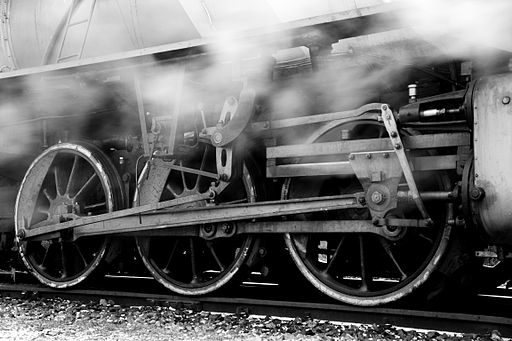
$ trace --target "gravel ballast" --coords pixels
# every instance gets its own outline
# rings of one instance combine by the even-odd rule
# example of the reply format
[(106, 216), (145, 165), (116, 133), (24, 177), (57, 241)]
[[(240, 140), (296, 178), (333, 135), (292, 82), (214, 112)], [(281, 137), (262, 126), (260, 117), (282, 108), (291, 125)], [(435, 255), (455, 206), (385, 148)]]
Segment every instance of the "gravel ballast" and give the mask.
[(453, 340), (500, 341), (502, 338), (496, 330), (487, 335), (438, 333), (434, 331), (422, 332), (397, 328), (387, 325), (352, 325), (307, 319), (281, 319), (270, 317), (260, 317), (181, 310), (160, 306), (137, 306), (125, 307), (103, 299), (98, 302), (87, 303), (56, 299), (36, 299), (28, 300), (5, 297), (0, 299), (0, 340), (156, 340), (242, 340), (246, 341), (273, 340), (403, 340), (411, 341), (422, 340)]

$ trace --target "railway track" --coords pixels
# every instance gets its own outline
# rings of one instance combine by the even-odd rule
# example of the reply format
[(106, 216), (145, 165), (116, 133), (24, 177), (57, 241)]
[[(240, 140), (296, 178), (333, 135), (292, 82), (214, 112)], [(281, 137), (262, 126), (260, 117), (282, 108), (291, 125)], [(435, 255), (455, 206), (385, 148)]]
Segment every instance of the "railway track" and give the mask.
[[(503, 298), (499, 300), (495, 297), (480, 296), (474, 303), (474, 308), (478, 311), (482, 307), (487, 306), (484, 314), (479, 314), (455, 311), (428, 311), (399, 307), (356, 307), (337, 303), (304, 301), (305, 300), (275, 299), (268, 300), (246, 297), (187, 297), (162, 293), (156, 290), (152, 293), (126, 289), (116, 290), (112, 289), (112, 284), (121, 279), (114, 278), (112, 283), (104, 288), (64, 290), (56, 290), (36, 284), (16, 284), (0, 282), (0, 292), (2, 296), (18, 297), (30, 299), (41, 298), (58, 298), (85, 302), (96, 301), (103, 299), (112, 300), (117, 304), (126, 305), (155, 305), (170, 306), (177, 309), (187, 309), (195, 311), (204, 311), (226, 313), (308, 318), (353, 323), (374, 324), (454, 332), (484, 334), (497, 329), (503, 337), (512, 337), (512, 316), (509, 309), (507, 314), (495, 313), (499, 311), (505, 311), (507, 306), (512, 305), (512, 300)], [(142, 277), (131, 281), (145, 281)], [(259, 296), (257, 289), (252, 295)], [(502, 307), (494, 310), (490, 306)], [(263, 290), (268, 291), (273, 289), (265, 288)], [(132, 282), (131, 286), (125, 288), (134, 287)]]

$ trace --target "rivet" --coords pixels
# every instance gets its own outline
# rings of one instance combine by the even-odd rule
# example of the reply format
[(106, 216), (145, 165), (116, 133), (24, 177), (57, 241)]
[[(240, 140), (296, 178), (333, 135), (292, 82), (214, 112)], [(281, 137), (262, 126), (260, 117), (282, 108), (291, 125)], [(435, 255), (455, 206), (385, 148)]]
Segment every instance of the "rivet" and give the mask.
[(510, 103), (511, 99), (509, 96), (505, 96), (504, 98), (503, 96), (502, 102), (505, 106), (506, 105)]
[(397, 137), (397, 132), (396, 131), (392, 131), (390, 134), (392, 138), (393, 136), (393, 138)]
[(217, 144), (218, 144), (222, 141), (223, 137), (221, 133), (217, 132), (213, 134), (212, 139), (213, 137), (213, 142)]
[(396, 150), (397, 148), (397, 150), (401, 149), (401, 147), (400, 143), (396, 143), (394, 146)]
[(383, 157), (385, 158), (389, 158), (389, 153), (383, 153)]
[(349, 157), (350, 160), (354, 160), (355, 158), (356, 157), (352, 154), (350, 154)]
[(368, 153), (367, 155), (366, 153), (366, 158), (369, 159), (373, 158), (372, 157), (372, 155)]

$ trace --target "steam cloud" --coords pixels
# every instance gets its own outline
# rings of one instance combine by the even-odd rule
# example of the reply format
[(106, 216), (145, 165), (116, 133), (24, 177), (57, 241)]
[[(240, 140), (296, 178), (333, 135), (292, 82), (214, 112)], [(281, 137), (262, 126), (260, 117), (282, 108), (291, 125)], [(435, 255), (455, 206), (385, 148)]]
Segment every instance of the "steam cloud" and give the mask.
[[(411, 65), (426, 65), (447, 58), (462, 58), (484, 56), (496, 50), (512, 51), (512, 43), (508, 36), (512, 29), (512, 2), (507, 0), (455, 0), (451, 1), (437, 0), (325, 0), (321, 1), (297, 0), (230, 0), (174, 1), (154, 0), (141, 2), (137, 8), (131, 7), (131, 1), (106, 1), (99, 1), (91, 22), (91, 30), (84, 57), (92, 57), (108, 53), (207, 36), (217, 39), (209, 59), (195, 66), (193, 62), (187, 64), (188, 69), (198, 69), (183, 85), (181, 99), (185, 104), (183, 115), (198, 110), (199, 104), (213, 103), (208, 110), (213, 115), (219, 112), (230, 80), (239, 76), (239, 71), (252, 63), (253, 73), (261, 73), (261, 78), (268, 76), (268, 81), (257, 83), (259, 94), (268, 98), (267, 109), (276, 118), (307, 115), (335, 110), (350, 109), (372, 101), (386, 101), (381, 95), (383, 88), (388, 92), (402, 90), (408, 85), (402, 83)], [(396, 3), (406, 8), (399, 20), (406, 29), (346, 39), (334, 44), (331, 53), (316, 60), (320, 67), (313, 73), (309, 53), (303, 48), (285, 51), (275, 51), (273, 46), (265, 47), (232, 39), (235, 32), (248, 29), (263, 30), (276, 23), (343, 11), (357, 11), (368, 6), (381, 5), (385, 3)], [(18, 93), (0, 104), (1, 145), (8, 146), (17, 153), (39, 151), (32, 146), (40, 144), (40, 125), (11, 127), (14, 122), (51, 114), (57, 116), (89, 111), (105, 101), (108, 94), (103, 91), (108, 85), (99, 86), (98, 80), (86, 83), (68, 80), (61, 84), (67, 93), (79, 94), (79, 100), (64, 96), (56, 98), (52, 88), (42, 102), (34, 103)], [(146, 110), (158, 115), (171, 114), (180, 68), (163, 65), (141, 75), (142, 87)], [(130, 113), (126, 119), (134, 121), (137, 115), (131, 82), (114, 89), (118, 108)], [(173, 13), (178, 3), (181, 8), (181, 13), (175, 24), (169, 24), (166, 15), (157, 15), (154, 22), (133, 22), (134, 12), (142, 18), (149, 10), (163, 6), (162, 13)], [(28, 97), (42, 89), (40, 79), (27, 78), (22, 86)], [(267, 64), (269, 56), (284, 61), (281, 70), (274, 70), (274, 82), (269, 78), (273, 71)], [(51, 13), (56, 3), (51, 2), (46, 12)], [(335, 60), (337, 66), (322, 67), (329, 64), (328, 60)], [(43, 37), (40, 43), (47, 44), (49, 40)], [(411, 42), (415, 42), (415, 49), (410, 49)], [(38, 44), (38, 53), (45, 51)], [(123, 74), (124, 79), (130, 79), (130, 75)], [(133, 29), (140, 24), (138, 33)], [(293, 65), (300, 67), (295, 72)], [(208, 124), (215, 123), (215, 117)]]

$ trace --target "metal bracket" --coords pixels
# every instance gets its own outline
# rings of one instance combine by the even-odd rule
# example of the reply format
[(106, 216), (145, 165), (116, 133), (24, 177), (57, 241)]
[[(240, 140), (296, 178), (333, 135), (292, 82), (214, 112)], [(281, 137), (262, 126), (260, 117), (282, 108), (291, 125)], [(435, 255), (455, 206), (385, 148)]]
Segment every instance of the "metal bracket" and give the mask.
[[(241, 170), (240, 168), (241, 164), (239, 158), (235, 156), (234, 151), (237, 145), (233, 142), (226, 145), (219, 144), (216, 148), (216, 160), (217, 172), (221, 181), (228, 181), (240, 174)], [(228, 126), (232, 120), (236, 120), (239, 115), (238, 111), (239, 103), (236, 98), (231, 96), (226, 99), (220, 116), (217, 128), (212, 136), (212, 141), (217, 142), (215, 141), (221, 142), (223, 138), (222, 133), (218, 131), (223, 127)]]
[(393, 151), (380, 151), (377, 152), (353, 153), (349, 154), (349, 162), (354, 172), (361, 183), (366, 194), (365, 197), (368, 208), (369, 208), (373, 218), (381, 218), (385, 217), (386, 213), (397, 207), (397, 197), (398, 187), (402, 174), (402, 170), (396, 155)]
[[(255, 102), (256, 94), (254, 89), (244, 86), (239, 97), (239, 101), (233, 111), (229, 111), (231, 118), (226, 122), (226, 117), (220, 119), (220, 123), (216, 128), (211, 137), (212, 144), (217, 147), (222, 147), (231, 143), (245, 130), (255, 111)], [(233, 97), (229, 97), (227, 101), (228, 102)], [(227, 116), (227, 111), (222, 113)], [(226, 103), (224, 107), (226, 109)]]
[(382, 119), (391, 140), (395, 153), (402, 168), (403, 173), (412, 195), (412, 198), (424, 219), (430, 220), (430, 218), (422, 200), (415, 182), (410, 165), (404, 150), (404, 145), (401, 139), (394, 116), (388, 105), (384, 104), (381, 107)]

